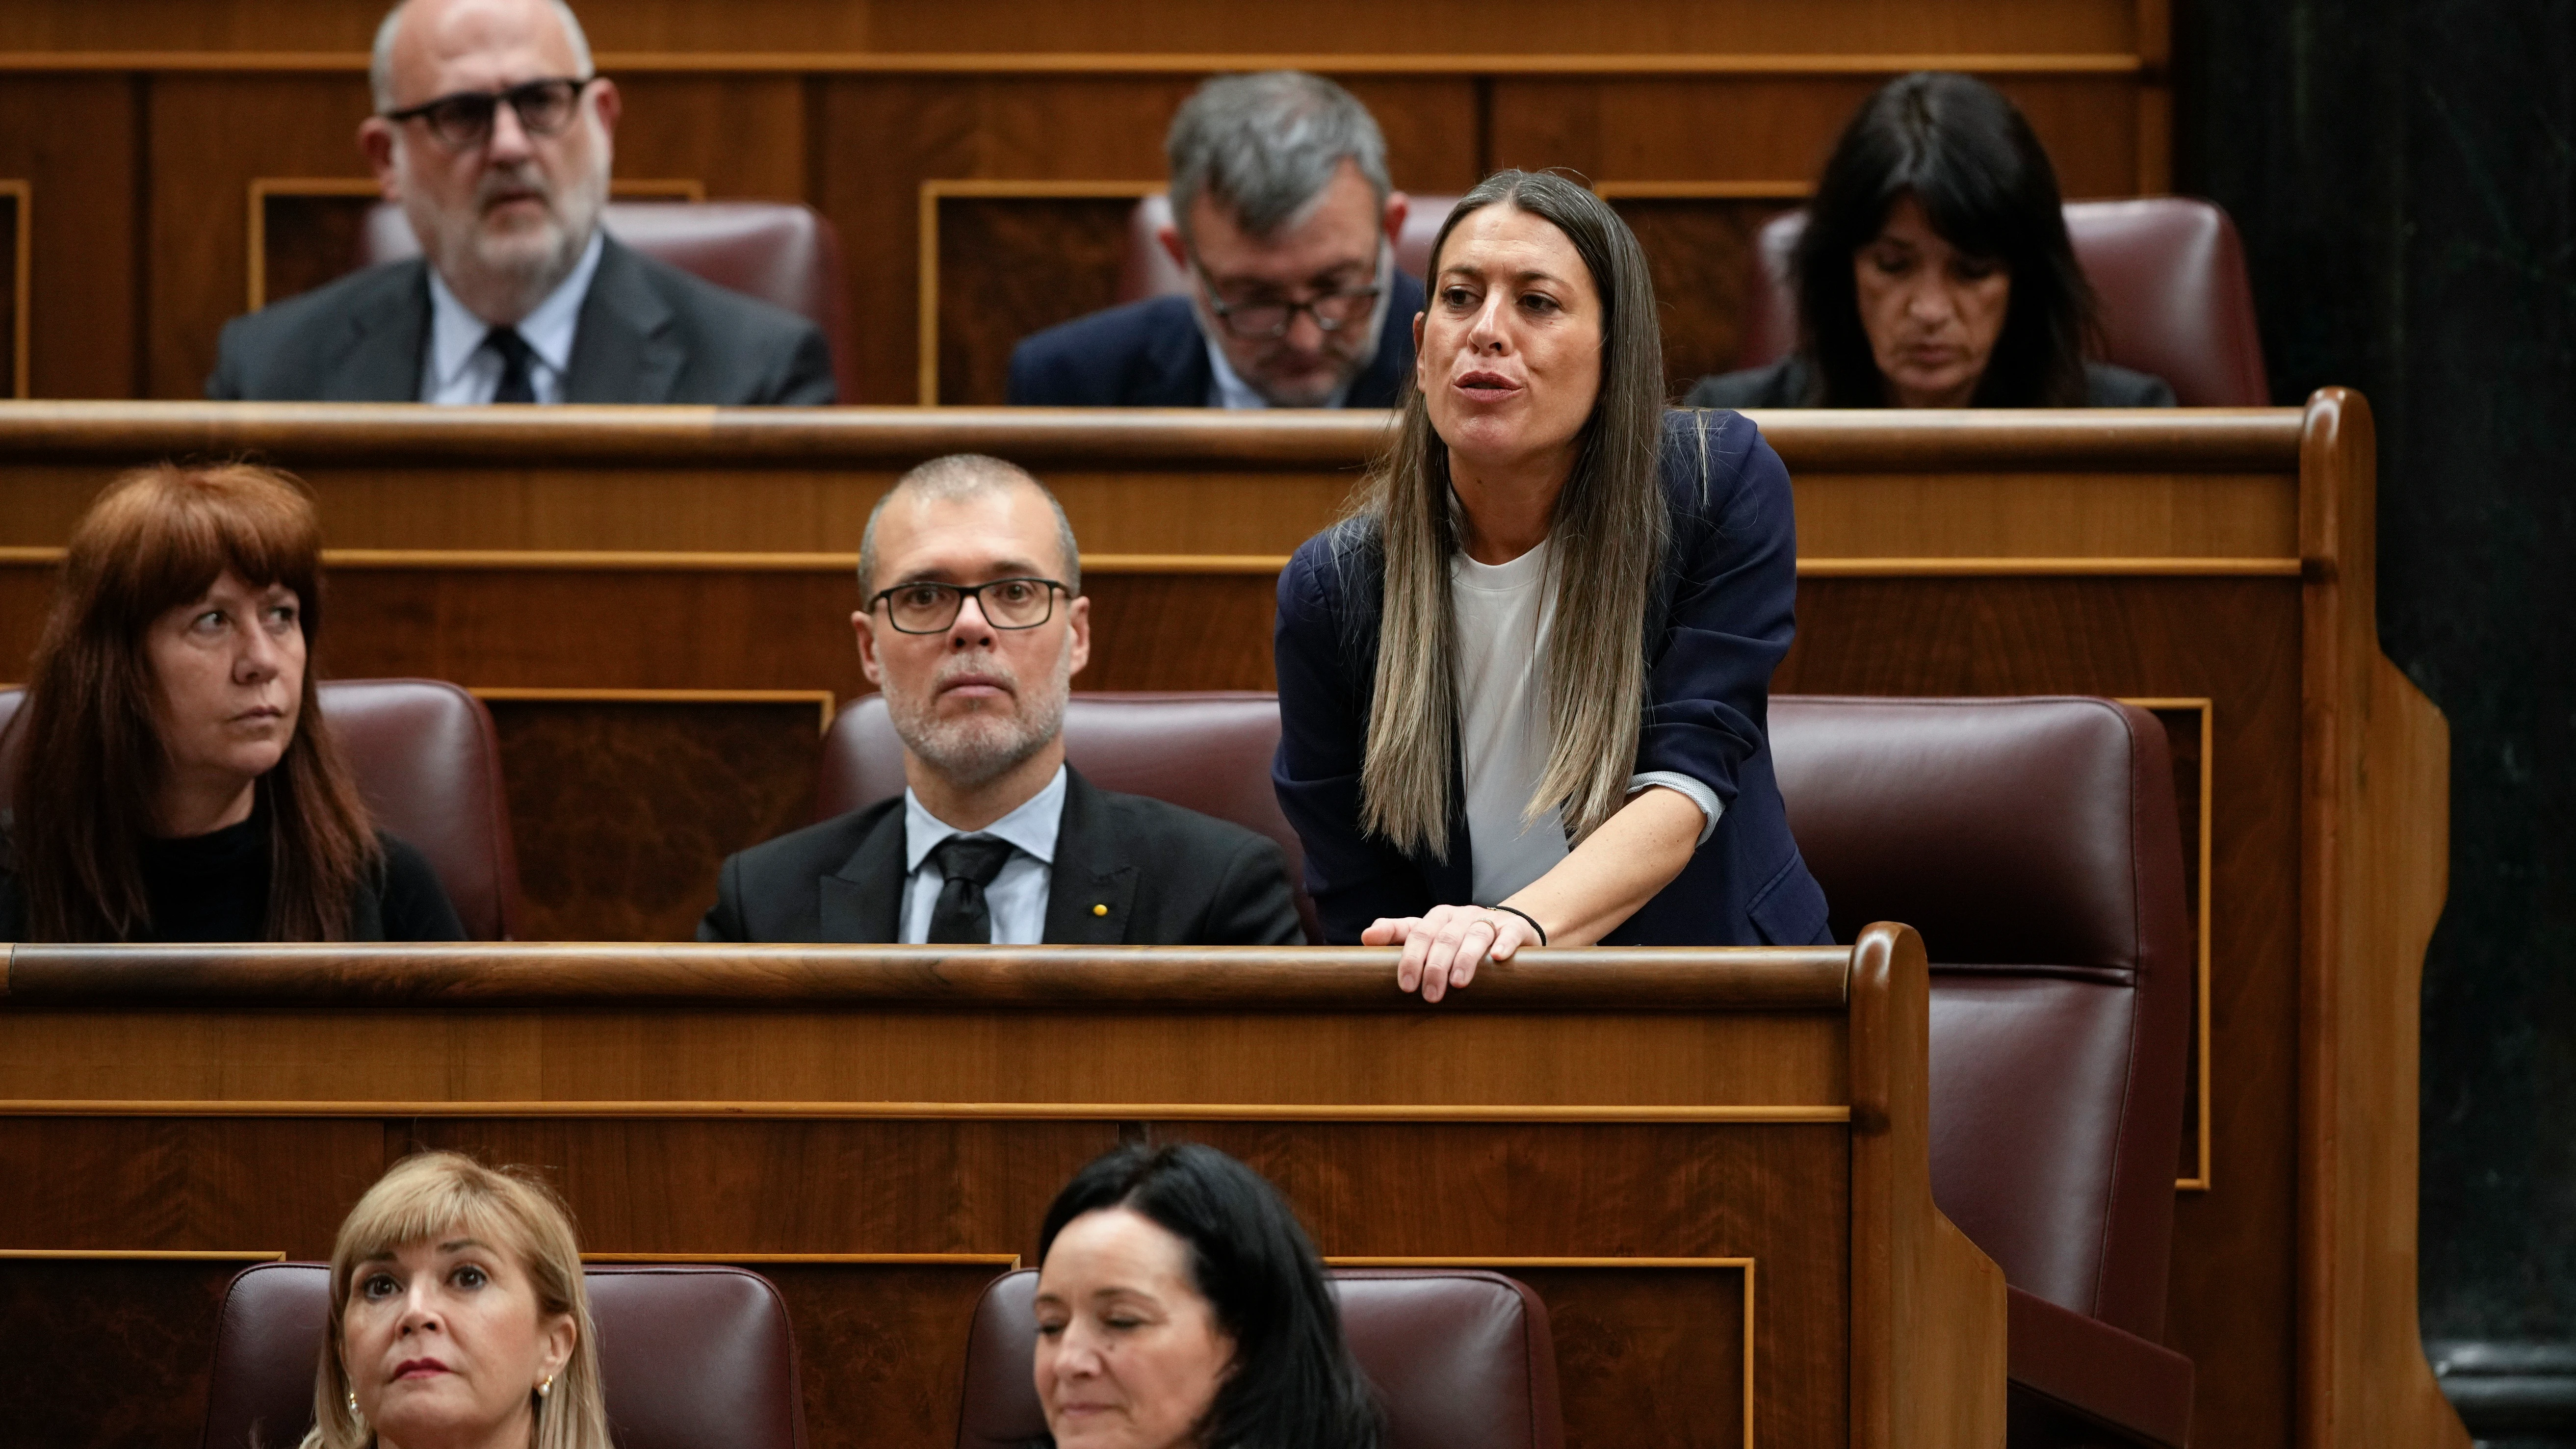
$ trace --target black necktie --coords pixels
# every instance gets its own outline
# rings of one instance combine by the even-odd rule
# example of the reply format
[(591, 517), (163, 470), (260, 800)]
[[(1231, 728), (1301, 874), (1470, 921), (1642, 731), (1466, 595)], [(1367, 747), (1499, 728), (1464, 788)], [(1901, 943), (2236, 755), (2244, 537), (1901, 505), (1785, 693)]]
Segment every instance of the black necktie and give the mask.
[(931, 859), (946, 879), (933, 911), (926, 940), (935, 944), (991, 944), (994, 934), (985, 891), (1016, 849), (1010, 842), (991, 837), (957, 836), (952, 836), (933, 849)]
[(492, 327), (482, 344), (499, 355), (503, 362), (502, 374), (493, 398), (496, 403), (536, 403), (530, 368), (533, 349), (512, 327)]

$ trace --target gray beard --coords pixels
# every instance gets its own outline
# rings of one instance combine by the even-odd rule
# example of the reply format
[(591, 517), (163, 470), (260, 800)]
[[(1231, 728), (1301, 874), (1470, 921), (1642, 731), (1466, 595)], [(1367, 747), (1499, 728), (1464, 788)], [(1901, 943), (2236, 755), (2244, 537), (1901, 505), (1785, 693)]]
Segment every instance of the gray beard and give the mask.
[(886, 695), (890, 721), (905, 747), (953, 785), (971, 789), (990, 782), (1032, 757), (1059, 734), (1065, 706), (1065, 690), (1055, 689), (1042, 698), (1022, 696), (1025, 712), (1013, 720), (981, 713), (948, 720), (936, 718), (927, 702), (888, 691)]

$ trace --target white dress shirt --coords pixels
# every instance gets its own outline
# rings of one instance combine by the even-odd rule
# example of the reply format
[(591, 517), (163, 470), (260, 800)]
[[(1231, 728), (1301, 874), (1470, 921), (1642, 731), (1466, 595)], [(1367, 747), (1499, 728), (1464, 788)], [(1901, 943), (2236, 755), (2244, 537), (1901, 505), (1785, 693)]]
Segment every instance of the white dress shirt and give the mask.
[(946, 877), (930, 856), (937, 846), (954, 835), (988, 836), (1006, 841), (1016, 848), (985, 892), (994, 945), (1035, 945), (1042, 941), (1049, 897), (1050, 875), (1067, 790), (1065, 769), (1060, 765), (1048, 784), (1026, 802), (981, 831), (960, 832), (931, 813), (908, 787), (905, 794), (907, 875), (898, 940), (905, 944), (924, 944)]
[[(1472, 867), (1470, 900), (1491, 907), (1523, 890), (1570, 853), (1561, 814), (1546, 813), (1524, 827), (1523, 816), (1541, 778), (1554, 742), (1547, 683), (1554, 601), (1549, 576), (1550, 540), (1501, 565), (1485, 565), (1460, 552), (1452, 558), (1451, 585), (1456, 631), (1455, 670), (1459, 704), (1461, 764)], [(1629, 794), (1657, 786), (1674, 789), (1697, 804), (1703, 815), (1702, 844), (1713, 830), (1723, 807), (1707, 784), (1677, 772), (1652, 770), (1631, 776)]]
[[(493, 400), (505, 367), (500, 355), (482, 344), (493, 325), (473, 313), (454, 295), (433, 266), (428, 268), (432, 323), (420, 401), (438, 404), (487, 404)], [(574, 270), (515, 327), (531, 351), (531, 387), (538, 403), (552, 404), (564, 401), (564, 384), (580, 311), (604, 250), (604, 233), (595, 230)]]

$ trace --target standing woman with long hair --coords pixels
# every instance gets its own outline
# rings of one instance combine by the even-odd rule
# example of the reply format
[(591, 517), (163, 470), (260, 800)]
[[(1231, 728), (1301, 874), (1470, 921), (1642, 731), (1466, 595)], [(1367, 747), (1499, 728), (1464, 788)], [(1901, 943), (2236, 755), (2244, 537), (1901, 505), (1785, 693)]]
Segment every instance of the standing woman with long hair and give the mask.
[(68, 942), (462, 940), (463, 929), (427, 861), (406, 844), (376, 830), (323, 720), (310, 658), (320, 619), (320, 528), (309, 497), (287, 476), (243, 464), (190, 469), (166, 464), (129, 473), (111, 483), (73, 532), (58, 595), (32, 662), (26, 696), (5, 741), (14, 752), (11, 816), (0, 827), (0, 939)]
[(1766, 742), (1769, 677), (1792, 639), (1796, 540), (1788, 474), (1754, 426), (1736, 414), (1666, 413), (1658, 315), (1644, 257), (1629, 229), (1590, 189), (1551, 174), (1500, 171), (1460, 199), (1433, 246), (1427, 309), (1416, 322), (1417, 379), (1394, 440), (1345, 519), (1301, 547), (1281, 579), (1275, 645), (1283, 729), (1273, 783), (1306, 849), (1309, 886), (1332, 940), (1403, 946), (1398, 982), (1432, 1000), (1525, 945), (1814, 943), (1828, 939), (1826, 903), (1789, 833)]

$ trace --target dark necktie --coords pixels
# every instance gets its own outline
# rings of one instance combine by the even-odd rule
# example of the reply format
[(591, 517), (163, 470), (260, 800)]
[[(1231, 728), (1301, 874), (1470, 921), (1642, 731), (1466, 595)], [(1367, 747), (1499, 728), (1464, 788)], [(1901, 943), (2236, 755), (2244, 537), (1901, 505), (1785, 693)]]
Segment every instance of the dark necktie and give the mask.
[(931, 860), (944, 874), (945, 882), (934, 907), (926, 939), (933, 944), (991, 944), (994, 935), (985, 891), (1016, 849), (1011, 843), (994, 837), (952, 836), (933, 849)]
[(536, 403), (530, 366), (533, 351), (529, 344), (511, 326), (493, 327), (482, 343), (499, 355), (503, 362), (503, 370), (492, 400), (496, 403)]

